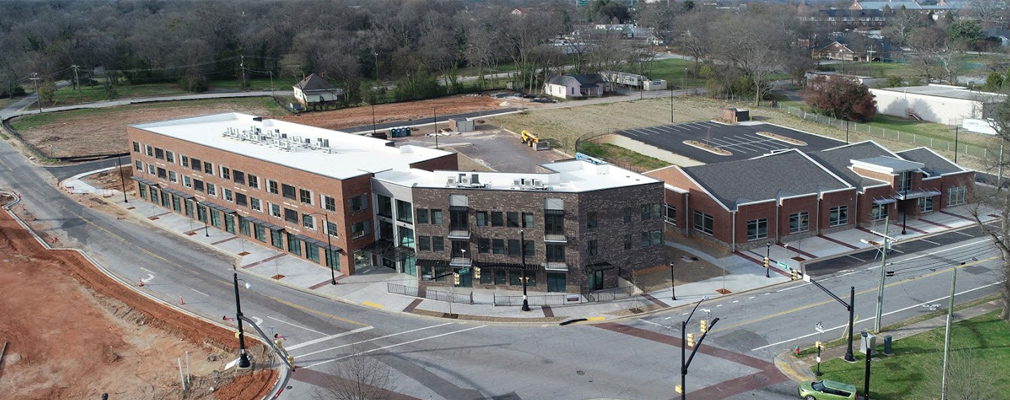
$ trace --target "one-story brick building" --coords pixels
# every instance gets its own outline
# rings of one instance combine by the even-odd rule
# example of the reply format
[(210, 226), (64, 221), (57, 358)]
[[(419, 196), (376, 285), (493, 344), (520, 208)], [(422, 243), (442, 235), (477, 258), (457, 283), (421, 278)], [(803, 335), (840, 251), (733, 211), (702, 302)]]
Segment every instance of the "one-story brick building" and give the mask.
[(882, 224), (886, 217), (895, 223), (901, 211), (913, 217), (965, 203), (972, 190), (974, 171), (963, 168), (927, 148), (919, 148), (893, 153), (871, 140), (810, 153), (792, 149), (746, 160), (689, 167), (672, 166), (645, 173), (666, 182), (666, 219), (668, 228), (685, 235), (712, 241), (733, 251), (762, 246), (769, 242), (779, 243), (851, 228)]

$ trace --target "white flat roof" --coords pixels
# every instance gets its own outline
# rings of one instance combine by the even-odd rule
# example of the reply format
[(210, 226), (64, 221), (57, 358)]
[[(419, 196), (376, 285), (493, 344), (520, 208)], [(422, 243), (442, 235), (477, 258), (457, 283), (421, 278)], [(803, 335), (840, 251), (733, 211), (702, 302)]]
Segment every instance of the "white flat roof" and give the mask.
[[(494, 190), (522, 190), (556, 192), (584, 192), (662, 182), (656, 179), (609, 164), (597, 165), (587, 161), (578, 160), (541, 164), (542, 167), (555, 172), (547, 173), (515, 173), (450, 171), (438, 170), (433, 172), (414, 169), (407, 171), (389, 171), (375, 175), (377, 180), (408, 187), (477, 189)], [(477, 184), (473, 180), (473, 176), (477, 176)], [(461, 183), (464, 178), (466, 183)]]
[(1006, 96), (1002, 94), (988, 92), (974, 91), (964, 87), (945, 85), (932, 84), (925, 86), (895, 87), (891, 88), (871, 89), (876, 90), (901, 93), (908, 93), (955, 99), (970, 100), (986, 102), (995, 102), (1002, 101)]
[[(238, 113), (225, 113), (198, 117), (134, 125), (135, 128), (217, 149), (226, 151), (297, 169), (339, 179), (346, 179), (365, 174), (391, 170), (408, 170), (411, 164), (453, 154), (445, 151), (414, 146), (389, 147), (392, 142), (343, 132), (270, 119), (255, 120), (255, 116)], [(324, 141), (328, 142), (328, 147), (323, 146)]]

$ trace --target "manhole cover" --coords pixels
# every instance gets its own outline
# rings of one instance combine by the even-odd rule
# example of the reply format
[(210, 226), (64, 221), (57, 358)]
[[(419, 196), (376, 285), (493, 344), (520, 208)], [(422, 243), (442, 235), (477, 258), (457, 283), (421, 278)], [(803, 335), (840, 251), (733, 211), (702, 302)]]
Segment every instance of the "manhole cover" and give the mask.
[(578, 370), (577, 369), (576, 374), (581, 376), (586, 374), (585, 373), (583, 370)]
[(730, 290), (723, 288), (719, 289), (718, 289), (715, 291), (721, 294), (730, 294), (731, 292)]
[(272, 277), (272, 279), (278, 280), (284, 278), (285, 276), (281, 274), (277, 274)]

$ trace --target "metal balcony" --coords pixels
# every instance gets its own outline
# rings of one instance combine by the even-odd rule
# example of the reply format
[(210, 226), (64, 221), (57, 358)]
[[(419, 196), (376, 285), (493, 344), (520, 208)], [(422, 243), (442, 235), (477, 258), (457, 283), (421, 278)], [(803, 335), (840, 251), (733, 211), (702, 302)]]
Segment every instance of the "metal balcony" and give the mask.
[(469, 241), (471, 235), (469, 230), (450, 230), (448, 234), (448, 238), (452, 240), (465, 240)]

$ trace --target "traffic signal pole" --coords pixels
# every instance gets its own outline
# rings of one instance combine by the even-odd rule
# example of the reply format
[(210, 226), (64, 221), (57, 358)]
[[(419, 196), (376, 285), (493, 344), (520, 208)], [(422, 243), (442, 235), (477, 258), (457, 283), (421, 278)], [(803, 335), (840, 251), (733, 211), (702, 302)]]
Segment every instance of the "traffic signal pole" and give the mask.
[(809, 275), (805, 275), (804, 279), (808, 281), (823, 291), (848, 309), (849, 313), (848, 337), (847, 350), (844, 359), (849, 362), (855, 362), (853, 351), (853, 340), (854, 318), (854, 308), (855, 290), (854, 286), (850, 286), (850, 301), (847, 303), (817, 282), (810, 278)]

